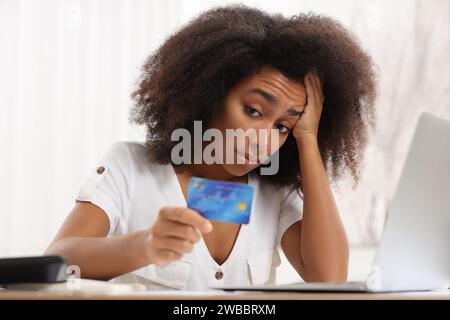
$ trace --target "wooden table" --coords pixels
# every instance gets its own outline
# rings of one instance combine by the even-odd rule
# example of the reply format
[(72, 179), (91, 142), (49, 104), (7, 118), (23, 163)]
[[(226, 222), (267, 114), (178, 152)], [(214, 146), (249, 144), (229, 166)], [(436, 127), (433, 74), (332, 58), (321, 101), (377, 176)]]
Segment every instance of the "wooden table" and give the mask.
[(224, 292), (220, 291), (206, 292), (174, 292), (170, 291), (166, 292), (161, 291), (128, 293), (124, 294), (90, 293), (53, 293), (26, 291), (20, 291), (0, 290), (0, 300), (15, 300), (19, 299), (32, 300), (102, 300), (202, 300), (395, 300), (426, 300), (431, 299), (446, 300), (450, 300), (450, 290), (446, 291), (418, 292), (392, 293), (310, 293), (264, 292)]

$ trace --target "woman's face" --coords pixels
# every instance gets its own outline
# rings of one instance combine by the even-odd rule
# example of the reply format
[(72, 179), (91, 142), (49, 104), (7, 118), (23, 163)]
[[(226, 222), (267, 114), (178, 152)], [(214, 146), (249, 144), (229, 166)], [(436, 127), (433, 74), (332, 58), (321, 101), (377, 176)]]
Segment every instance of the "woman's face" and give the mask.
[[(267, 159), (258, 158), (258, 152), (264, 152), (268, 157), (278, 150), (285, 142), (290, 132), (304, 109), (306, 102), (306, 93), (305, 86), (301, 83), (292, 81), (274, 69), (266, 68), (259, 73), (240, 82), (232, 89), (226, 98), (223, 113), (213, 119), (210, 127), (219, 129), (222, 133), (225, 141), (226, 129), (243, 129), (243, 131), (253, 129), (257, 132), (256, 141), (244, 136), (245, 153), (237, 151), (237, 140), (234, 140), (234, 163), (227, 163), (223, 164), (224, 169), (233, 176), (242, 176), (254, 169)], [(278, 137), (274, 144), (278, 146), (272, 150), (271, 129), (278, 129)], [(246, 154), (248, 158), (254, 154), (257, 163), (245, 159)], [(256, 149), (251, 149), (250, 143)], [(242, 160), (237, 163), (239, 156)], [(223, 151), (225, 156), (226, 145)], [(255, 155), (253, 150), (257, 150)]]

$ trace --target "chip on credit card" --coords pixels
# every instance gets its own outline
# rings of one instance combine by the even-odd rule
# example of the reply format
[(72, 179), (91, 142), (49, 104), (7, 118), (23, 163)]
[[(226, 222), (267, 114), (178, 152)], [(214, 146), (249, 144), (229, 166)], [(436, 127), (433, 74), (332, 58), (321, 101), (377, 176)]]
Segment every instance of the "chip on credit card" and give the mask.
[(187, 206), (196, 211), (209, 220), (218, 221), (241, 224), (248, 224), (250, 216), (254, 193), (254, 187), (248, 184), (240, 183), (227, 182), (202, 178), (196, 177), (192, 177), (189, 182)]

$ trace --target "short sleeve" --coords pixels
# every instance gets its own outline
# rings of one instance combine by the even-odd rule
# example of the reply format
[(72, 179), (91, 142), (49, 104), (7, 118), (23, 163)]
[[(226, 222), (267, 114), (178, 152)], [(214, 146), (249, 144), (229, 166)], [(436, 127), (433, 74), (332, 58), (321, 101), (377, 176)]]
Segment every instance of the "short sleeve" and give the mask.
[(102, 158), (92, 170), (82, 185), (76, 198), (77, 201), (83, 201), (92, 203), (101, 208), (106, 214), (110, 222), (110, 226), (108, 236), (114, 234), (119, 225), (125, 222), (130, 209), (133, 190), (133, 180), (132, 161), (131, 154), (125, 142), (117, 142), (112, 145), (104, 154)]
[(295, 223), (303, 219), (303, 200), (297, 191), (297, 189), (291, 189), (293, 190), (286, 189), (286, 195), (281, 203), (280, 210), (280, 215), (277, 233), (277, 246), (280, 246), (282, 237), (286, 230)]

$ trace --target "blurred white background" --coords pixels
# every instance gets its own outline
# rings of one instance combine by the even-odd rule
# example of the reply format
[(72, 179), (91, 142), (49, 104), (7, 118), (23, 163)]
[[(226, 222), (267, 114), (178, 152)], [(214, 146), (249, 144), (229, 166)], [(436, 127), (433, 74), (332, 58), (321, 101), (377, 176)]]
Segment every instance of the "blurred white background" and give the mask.
[[(118, 140), (144, 140), (144, 129), (128, 124), (128, 113), (131, 103), (129, 96), (136, 84), (144, 59), (161, 44), (164, 39), (203, 10), (230, 2), (210, 0), (197, 1), (169, 0), (63, 0), (0, 0), (0, 256), (12, 256), (42, 254), (73, 205), (78, 188), (109, 145)], [(366, 162), (362, 182), (356, 190), (351, 190), (350, 184), (344, 183), (335, 192), (339, 208), (352, 244), (350, 271), (350, 279), (362, 278), (381, 233), (387, 201), (393, 196), (419, 114), (425, 110), (450, 120), (449, 87), (449, 60), (450, 1), (446, 0), (255, 0), (239, 2), (273, 12), (289, 15), (309, 11), (326, 14), (336, 18), (358, 35), (364, 48), (372, 55), (378, 67), (380, 86), (380, 96), (377, 104), (378, 124), (367, 151)], [(285, 260), (278, 273), (280, 282), (296, 280), (295, 275)]]

